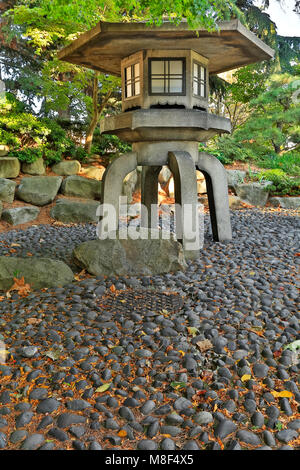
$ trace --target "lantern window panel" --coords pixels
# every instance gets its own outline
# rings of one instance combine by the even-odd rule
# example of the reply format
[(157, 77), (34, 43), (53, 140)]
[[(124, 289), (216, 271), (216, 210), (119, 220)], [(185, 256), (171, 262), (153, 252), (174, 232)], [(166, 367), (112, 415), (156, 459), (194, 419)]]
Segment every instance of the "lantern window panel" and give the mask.
[(207, 97), (207, 71), (205, 67), (201, 63), (194, 61), (193, 64), (193, 94), (198, 97), (205, 98)]
[(136, 96), (138, 96), (141, 92), (140, 79), (140, 63), (136, 63), (125, 67), (125, 81), (124, 85), (125, 91), (125, 98), (130, 98)]
[(185, 58), (151, 58), (149, 61), (149, 95), (185, 95)]

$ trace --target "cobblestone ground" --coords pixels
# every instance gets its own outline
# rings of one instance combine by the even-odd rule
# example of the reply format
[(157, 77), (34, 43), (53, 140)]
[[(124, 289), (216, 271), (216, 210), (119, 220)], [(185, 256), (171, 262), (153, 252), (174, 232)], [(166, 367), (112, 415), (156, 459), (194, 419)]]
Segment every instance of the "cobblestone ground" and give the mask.
[[(160, 449), (164, 450), (251, 449), (300, 449), (299, 431), (300, 427), (299, 359), (300, 343), (299, 318), (299, 218), (295, 213), (284, 211), (241, 210), (232, 213), (233, 241), (227, 244), (212, 243), (207, 217), (205, 243), (199, 259), (188, 263), (187, 271), (152, 277), (106, 278), (87, 276), (63, 288), (36, 291), (23, 298), (16, 292), (9, 298), (2, 292), (0, 306), (0, 340), (2, 344), (2, 361), (0, 365), (0, 449)], [(40, 226), (21, 231), (12, 231), (0, 236), (0, 253), (12, 256), (48, 256), (61, 259), (71, 265), (72, 248), (82, 242), (96, 237), (94, 225), (63, 227)], [(148, 308), (140, 302), (141, 291), (155, 300), (157, 292), (166, 292), (182, 299), (182, 309), (175, 311), (165, 308)], [(122, 308), (106, 308), (112, 295), (121, 299)], [(5, 362), (3, 355), (4, 347), (8, 351)]]

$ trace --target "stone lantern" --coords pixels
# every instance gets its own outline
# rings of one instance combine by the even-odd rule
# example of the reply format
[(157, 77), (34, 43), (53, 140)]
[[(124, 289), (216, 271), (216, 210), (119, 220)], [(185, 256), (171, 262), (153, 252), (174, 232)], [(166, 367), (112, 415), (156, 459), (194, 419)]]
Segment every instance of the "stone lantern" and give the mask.
[[(107, 167), (103, 180), (103, 203), (112, 204), (119, 214), (119, 199), (124, 178), (138, 166), (142, 166), (142, 209), (141, 226), (157, 228), (157, 220), (150, 209), (158, 203), (158, 175), (163, 165), (168, 165), (174, 176), (176, 206), (182, 209), (176, 213), (176, 225), (177, 237), (182, 243), (187, 256), (194, 257), (197, 250), (188, 250), (188, 242), (197, 213), (197, 191), (196, 168), (205, 175), (213, 236), (214, 240), (224, 242), (232, 239), (226, 173), (221, 163), (214, 156), (198, 151), (199, 142), (205, 142), (213, 136), (231, 131), (230, 120), (208, 112), (209, 74), (217, 74), (242, 66), (271, 58), (275, 52), (243, 26), (237, 19), (220, 23), (218, 31), (211, 32), (201, 29), (193, 32), (185, 21), (177, 25), (165, 21), (161, 26), (149, 26), (146, 22), (126, 23), (98, 23), (96, 27), (84, 34), (59, 53), (60, 59), (122, 78), (122, 114), (104, 118), (101, 122), (101, 133), (112, 134), (132, 144), (132, 152), (121, 155)], [(194, 208), (188, 217), (184, 217), (184, 207)]]

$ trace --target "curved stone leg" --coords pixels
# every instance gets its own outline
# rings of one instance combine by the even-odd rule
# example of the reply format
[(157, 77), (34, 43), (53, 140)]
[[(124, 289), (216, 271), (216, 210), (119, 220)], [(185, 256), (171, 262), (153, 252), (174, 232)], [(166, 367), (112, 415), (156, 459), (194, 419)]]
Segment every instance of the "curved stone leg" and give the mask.
[(232, 234), (230, 218), (228, 192), (228, 188), (226, 172), (223, 166), (217, 158), (204, 152), (200, 152), (196, 168), (204, 174), (206, 182), (210, 214), (213, 235), (214, 241), (230, 241), (232, 238)]
[(181, 241), (183, 245), (185, 256), (189, 258), (194, 258), (198, 256), (200, 247), (199, 222), (197, 188), (197, 181), (195, 168), (195, 164), (191, 156), (188, 152), (180, 151), (170, 151), (168, 154), (169, 158), (168, 165), (173, 174), (175, 186), (175, 201), (176, 231), (177, 239)]
[(106, 214), (106, 222), (111, 230), (114, 231), (118, 229), (119, 225), (119, 211), (120, 197), (122, 194), (123, 181), (127, 174), (135, 170), (137, 166), (137, 155), (133, 151), (120, 156), (110, 163), (103, 176), (102, 183), (102, 204), (111, 206), (114, 210), (110, 211), (108, 210)]
[(160, 166), (143, 166), (142, 171), (141, 201), (141, 226), (149, 228), (157, 228), (158, 224), (158, 212), (157, 208), (158, 200), (158, 177), (162, 167)]

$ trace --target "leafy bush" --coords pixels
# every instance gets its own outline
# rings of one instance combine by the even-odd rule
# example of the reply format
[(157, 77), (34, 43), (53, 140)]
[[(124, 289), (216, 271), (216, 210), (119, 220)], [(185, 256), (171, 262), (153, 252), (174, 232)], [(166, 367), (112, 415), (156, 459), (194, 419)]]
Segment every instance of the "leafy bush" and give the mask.
[(272, 186), (268, 186), (265, 190), (269, 190), (271, 195), (286, 195), (295, 196), (300, 195), (300, 178), (292, 178), (287, 175), (283, 170), (277, 169), (270, 169), (272, 170), (267, 170), (260, 172), (257, 176), (258, 180), (265, 180), (272, 181)]
[(254, 152), (254, 148), (245, 144), (238, 142), (231, 136), (221, 136), (214, 141), (210, 143), (200, 151), (206, 151), (211, 154), (215, 156), (220, 160), (222, 164), (229, 164), (235, 161), (243, 161), (256, 160), (258, 154), (257, 149)]
[(116, 136), (112, 135), (100, 135), (100, 131), (95, 131), (95, 133), (92, 148), (92, 153), (98, 154), (102, 155), (110, 153), (125, 153), (131, 151), (131, 145), (121, 140)]
[[(19, 147), (21, 145), (21, 141), (19, 137), (18, 137), (13, 133), (3, 129), (3, 128), (0, 127), (0, 143), (6, 145), (11, 146), (9, 147), (15, 148)], [(1, 127), (1, 123), (0, 125)]]
[(2, 100), (0, 104), (0, 135), (1, 139), (0, 143), (8, 144), (13, 148), (17, 148), (36, 144), (40, 145), (46, 142), (47, 136), (51, 131), (44, 123), (35, 116), (27, 112), (26, 113), (26, 108), (12, 93), (6, 93), (5, 100)]
[(46, 165), (51, 165), (60, 162), (62, 159), (62, 151), (60, 150), (54, 150), (46, 148), (45, 147), (44, 154), (44, 158)]
[(267, 155), (257, 162), (258, 166), (269, 169), (281, 169), (288, 174), (296, 176), (300, 176), (300, 153), (294, 151), (292, 152), (288, 152), (281, 155), (275, 154), (271, 155)]
[(44, 118), (40, 120), (47, 128), (49, 131), (47, 138), (47, 147), (52, 149), (59, 150), (63, 152), (68, 151), (70, 147), (74, 144), (72, 140), (68, 138), (66, 132), (55, 120), (48, 118)]
[(28, 147), (21, 150), (17, 150), (9, 152), (9, 156), (17, 157), (21, 162), (28, 163), (32, 163), (36, 161), (38, 159), (43, 157), (43, 152), (41, 148)]
[(87, 151), (82, 147), (78, 147), (72, 142), (67, 150), (67, 152), (66, 156), (72, 157), (70, 158), (74, 160), (78, 160), (81, 162), (86, 162), (88, 155)]

